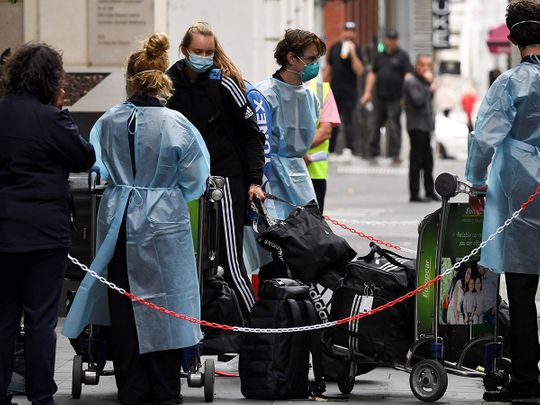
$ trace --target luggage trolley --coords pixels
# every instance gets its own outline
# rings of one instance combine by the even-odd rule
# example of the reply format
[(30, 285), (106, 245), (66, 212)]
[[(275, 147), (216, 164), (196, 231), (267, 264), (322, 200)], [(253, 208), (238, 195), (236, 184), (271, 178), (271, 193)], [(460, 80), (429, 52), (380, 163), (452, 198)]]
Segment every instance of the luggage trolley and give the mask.
[[(410, 386), (413, 393), (418, 399), (428, 402), (435, 401), (442, 397), (446, 391), (448, 382), (447, 373), (467, 377), (481, 377), (486, 389), (491, 390), (504, 385), (510, 378), (511, 362), (503, 356), (503, 340), (499, 333), (498, 317), (499, 309), (499, 275), (482, 268), (485, 278), (478, 272), (478, 256), (463, 264), (464, 268), (457, 272), (452, 280), (445, 279), (416, 295), (415, 318), (415, 342), (408, 352), (404, 369), (410, 373)], [(482, 216), (474, 214), (466, 203), (450, 203), (449, 199), (462, 192), (474, 197), (478, 195), (471, 187), (449, 172), (437, 176), (435, 186), (442, 199), (441, 209), (427, 216), (419, 225), (418, 258), (417, 256), (418, 286), (442, 273), (442, 265), (445, 261), (448, 267), (480, 244), (482, 235)], [(461, 302), (461, 308), (457, 308), (458, 317), (450, 317), (448, 311), (453, 299), (459, 303), (454, 294), (459, 283), (471, 293), (483, 294), (482, 299), (494, 304), (488, 312), (493, 311), (491, 319), (483, 319), (484, 314), (479, 313), (477, 300), (476, 312), (466, 312), (466, 302)], [(481, 348), (483, 365), (475, 364), (471, 359)], [(417, 352), (429, 353), (425, 358), (415, 363), (413, 359)], [(481, 281), (472, 289), (473, 274)], [(441, 301), (441, 291), (448, 294)], [(449, 283), (451, 289), (446, 293), (445, 288)]]
[[(464, 263), (451, 280), (446, 278), (417, 294), (415, 298), (415, 329), (413, 342), (406, 355), (404, 363), (382, 363), (359, 352), (329, 342), (333, 354), (340, 357), (349, 364), (348, 371), (337, 380), (341, 393), (348, 394), (353, 390), (356, 376), (368, 372), (379, 365), (390, 365), (397, 369), (410, 373), (409, 381), (411, 390), (418, 399), (427, 402), (437, 401), (445, 394), (448, 383), (448, 373), (466, 377), (482, 377), (485, 388), (489, 390), (501, 387), (510, 379), (511, 361), (503, 356), (503, 340), (499, 333), (498, 321), (499, 305), (499, 276), (484, 269), (490, 280), (490, 287), (483, 290), (493, 303), (493, 315), (491, 319), (482, 322), (479, 312), (467, 314), (463, 311), (463, 297), (459, 311), (462, 315), (455, 319), (449, 319), (448, 306), (456, 286), (471, 268), (467, 282), (473, 278), (473, 269), (479, 275), (477, 256)], [(419, 225), (418, 256), (416, 261), (417, 285), (422, 285), (443, 272), (442, 267), (449, 268), (481, 243), (483, 217), (473, 213), (467, 203), (449, 201), (460, 193), (478, 195), (468, 185), (450, 173), (443, 173), (436, 178), (435, 188), (442, 198), (442, 207), (424, 218)]]
[[(223, 193), (224, 179), (218, 176), (209, 176), (207, 188), (204, 194), (195, 205), (191, 204), (196, 210), (191, 209), (192, 230), (196, 241), (196, 250), (199, 284), (202, 292), (204, 276), (207, 271), (214, 272), (218, 271), (216, 256), (218, 249), (219, 221), (218, 209)], [(95, 325), (88, 325), (78, 338), (70, 340), (76, 354), (73, 359), (72, 370), (72, 396), (75, 400), (80, 398), (83, 384), (88, 385), (98, 385), (100, 377), (114, 375), (114, 370), (105, 368), (107, 360), (113, 360), (108, 350), (109, 345), (110, 327)], [(214, 359), (206, 359), (202, 364), (199, 351), (195, 350), (195, 355), (192, 356), (189, 370), (183, 374), (187, 379), (188, 387), (204, 387), (204, 396), (205, 402), (212, 402), (214, 397), (215, 373)], [(88, 182), (91, 198), (91, 216), (90, 245), (93, 259), (96, 251), (96, 222), (99, 203), (106, 186), (100, 185), (100, 178), (99, 171), (92, 170), (88, 176)], [(68, 296), (68, 311), (75, 294)]]

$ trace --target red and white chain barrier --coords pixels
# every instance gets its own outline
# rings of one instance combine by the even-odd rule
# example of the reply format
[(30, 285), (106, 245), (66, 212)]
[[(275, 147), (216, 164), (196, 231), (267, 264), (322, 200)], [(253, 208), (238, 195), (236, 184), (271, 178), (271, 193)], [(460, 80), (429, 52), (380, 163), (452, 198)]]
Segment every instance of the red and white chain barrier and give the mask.
[(388, 242), (378, 239), (370, 235), (364, 233), (346, 225), (324, 214), (323, 218), (327, 221), (331, 223), (360, 237), (367, 239), (376, 243), (398, 251), (404, 252), (416, 255), (416, 251)]
[[(227, 325), (201, 320), (181, 314), (175, 312), (154, 304), (136, 296), (124, 289), (118, 287), (93, 271), (73, 257), (69, 255), (69, 259), (83, 270), (110, 288), (137, 302), (161, 313), (202, 326), (231, 331), (249, 333), (265, 334), (276, 333), (286, 333), (310, 331), (328, 328), (348, 323), (374, 314), (402, 302), (441, 280), (445, 276), (451, 274), (453, 270), (457, 269), (465, 262), (469, 260), (479, 252), (485, 246), (503, 232), (505, 228), (509, 226), (515, 218), (517, 218), (540, 193), (540, 185), (536, 190), (503, 224), (492, 234), (477, 247), (459, 261), (439, 275), (406, 294), (376, 308), (342, 319), (324, 323), (304, 326), (300, 327), (280, 328), (255, 328)], [(383, 242), (347, 227), (352, 232), (375, 242), (391, 247)]]

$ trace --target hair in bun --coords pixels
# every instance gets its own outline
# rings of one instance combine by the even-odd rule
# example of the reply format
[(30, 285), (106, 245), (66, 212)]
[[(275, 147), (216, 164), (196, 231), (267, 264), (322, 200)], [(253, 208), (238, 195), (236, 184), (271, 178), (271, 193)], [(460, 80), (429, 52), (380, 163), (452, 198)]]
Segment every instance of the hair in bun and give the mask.
[(127, 65), (127, 81), (126, 86), (128, 97), (138, 94), (155, 96), (161, 99), (168, 99), (172, 94), (172, 82), (165, 73), (169, 64), (169, 60), (167, 51), (169, 48), (169, 41), (168, 36), (164, 33), (155, 33), (142, 42), (142, 49), (130, 55)]
[(164, 33), (156, 33), (153, 34), (143, 42), (143, 48), (146, 52), (149, 58), (157, 58), (166, 53), (169, 48), (169, 41), (168, 36)]

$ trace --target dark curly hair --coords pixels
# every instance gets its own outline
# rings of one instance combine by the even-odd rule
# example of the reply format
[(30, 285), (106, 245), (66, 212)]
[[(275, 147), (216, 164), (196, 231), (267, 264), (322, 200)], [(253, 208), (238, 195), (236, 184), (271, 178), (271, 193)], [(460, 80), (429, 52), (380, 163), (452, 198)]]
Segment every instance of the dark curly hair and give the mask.
[(319, 58), (326, 53), (326, 44), (315, 34), (308, 31), (297, 29), (289, 29), (285, 31), (284, 38), (279, 41), (274, 52), (274, 56), (278, 64), (284, 68), (287, 64), (287, 54), (291, 52), (300, 57), (309, 45), (313, 44), (316, 46)]
[(36, 96), (40, 101), (46, 104), (52, 102), (55, 97), (60, 91), (64, 77), (64, 73), (62, 59), (60, 53), (45, 43), (28, 43), (21, 46), (9, 59), (6, 66), (6, 74), (7, 78), (6, 89), (6, 93), (18, 95), (27, 94)]
[[(540, 0), (514, 0), (508, 5), (506, 13), (506, 25), (510, 30), (510, 34), (512, 38), (517, 44), (521, 48), (529, 45), (540, 44)], [(521, 24), (515, 25), (515, 24), (522, 22)]]

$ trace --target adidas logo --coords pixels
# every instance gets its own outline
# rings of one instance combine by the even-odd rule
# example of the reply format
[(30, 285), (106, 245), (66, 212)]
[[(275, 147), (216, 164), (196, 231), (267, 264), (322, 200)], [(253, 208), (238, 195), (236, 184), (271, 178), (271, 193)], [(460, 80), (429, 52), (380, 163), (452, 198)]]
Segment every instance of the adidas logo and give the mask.
[(244, 119), (247, 119), (254, 115), (254, 114), (251, 108), (248, 106), (247, 108), (246, 106), (246, 111), (244, 117)]

